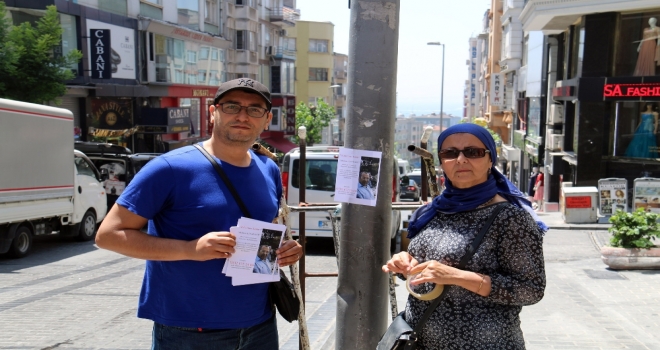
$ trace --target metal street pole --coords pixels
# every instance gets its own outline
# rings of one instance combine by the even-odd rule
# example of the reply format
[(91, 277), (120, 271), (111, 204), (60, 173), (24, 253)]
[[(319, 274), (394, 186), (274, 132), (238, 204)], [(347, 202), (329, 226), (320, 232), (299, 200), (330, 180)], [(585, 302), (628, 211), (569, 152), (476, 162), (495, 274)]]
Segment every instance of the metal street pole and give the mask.
[(388, 324), (389, 308), (389, 275), (380, 270), (390, 256), (390, 241), (392, 206), (395, 119), (396, 111), (396, 89), (400, 0), (362, 0), (352, 1), (350, 13), (349, 59), (346, 131), (345, 148), (382, 152), (378, 176), (376, 206), (342, 203), (342, 212), (339, 257), (339, 273), (337, 291), (336, 350), (375, 349)]
[[(438, 42), (428, 42), (427, 45), (431, 45), (442, 46), (442, 68), (441, 89), (441, 101), (440, 110), (440, 132), (444, 131), (443, 130), (443, 108), (444, 86), (444, 79), (445, 73), (444, 75), (445, 57), (445, 44)], [(438, 147), (440, 146), (439, 144)]]

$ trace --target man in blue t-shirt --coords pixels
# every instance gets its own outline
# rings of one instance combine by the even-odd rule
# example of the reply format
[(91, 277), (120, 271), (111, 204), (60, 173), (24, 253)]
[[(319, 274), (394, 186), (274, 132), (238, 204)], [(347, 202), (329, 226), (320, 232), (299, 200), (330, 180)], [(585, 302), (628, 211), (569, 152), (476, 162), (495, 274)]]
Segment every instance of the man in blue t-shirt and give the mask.
[(374, 199), (373, 193), (369, 185), (370, 179), (371, 177), (369, 172), (364, 171), (360, 173), (357, 191), (356, 198), (372, 200)]
[[(151, 161), (138, 173), (116, 202), (99, 228), (96, 240), (97, 246), (132, 257), (146, 260), (146, 268), (139, 300), (138, 317), (154, 320), (153, 348), (197, 349), (201, 348), (236, 349), (277, 349), (279, 344), (275, 316), (268, 295), (268, 283), (232, 286), (231, 278), (221, 273), (225, 262), (235, 252), (236, 238), (229, 231), (243, 214), (229, 190), (212, 165), (198, 149), (188, 146), (170, 152)], [(273, 161), (252, 151), (251, 146), (261, 132), (267, 129), (272, 117), (270, 93), (265, 86), (251, 79), (236, 79), (220, 85), (209, 111), (213, 127), (212, 138), (200, 144), (219, 163), (254, 219), (270, 222), (277, 216), (282, 190), (279, 168)], [(288, 239), (275, 252), (280, 267), (296, 263), (301, 258), (302, 248), (297, 242)], [(148, 222), (148, 234), (140, 231)]]

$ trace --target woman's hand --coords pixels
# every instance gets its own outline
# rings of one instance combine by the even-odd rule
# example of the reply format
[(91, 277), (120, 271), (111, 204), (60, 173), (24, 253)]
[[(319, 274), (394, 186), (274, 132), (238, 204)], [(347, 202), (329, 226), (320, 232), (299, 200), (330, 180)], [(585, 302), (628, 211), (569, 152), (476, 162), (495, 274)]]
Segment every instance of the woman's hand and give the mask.
[(414, 279), (410, 281), (410, 285), (418, 285), (424, 283), (433, 283), (443, 285), (459, 284), (459, 281), (462, 277), (463, 271), (438, 262), (434, 260), (431, 260), (418, 265), (410, 270), (410, 275), (414, 275), (418, 274)]
[(404, 276), (408, 276), (411, 269), (419, 264), (417, 260), (412, 257), (408, 252), (400, 252), (400, 253), (393, 255), (391, 259), (387, 261), (386, 265), (382, 265), (382, 271), (388, 273), (388, 272), (397, 273), (403, 274)]

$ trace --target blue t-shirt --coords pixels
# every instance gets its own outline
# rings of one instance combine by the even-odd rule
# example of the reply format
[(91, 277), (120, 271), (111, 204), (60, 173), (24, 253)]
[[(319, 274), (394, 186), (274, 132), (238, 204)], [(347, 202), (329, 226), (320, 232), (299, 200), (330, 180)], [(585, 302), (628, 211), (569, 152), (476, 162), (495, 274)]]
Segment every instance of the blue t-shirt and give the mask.
[[(148, 233), (154, 236), (184, 240), (194, 240), (212, 231), (228, 231), (243, 215), (230, 192), (209, 161), (194, 147), (188, 146), (173, 151), (152, 160), (138, 173), (116, 202), (137, 215), (149, 219)], [(272, 317), (272, 310), (268, 300), (268, 283), (232, 287), (231, 278), (221, 273), (226, 259), (215, 259), (208, 261), (146, 261), (146, 268), (139, 300), (138, 317), (149, 319), (165, 325), (191, 328), (232, 329), (250, 327), (261, 323)], [(278, 166), (266, 157), (258, 155), (251, 151), (252, 161), (248, 167), (237, 167), (217, 159), (254, 219), (270, 222), (277, 216), (282, 189)]]

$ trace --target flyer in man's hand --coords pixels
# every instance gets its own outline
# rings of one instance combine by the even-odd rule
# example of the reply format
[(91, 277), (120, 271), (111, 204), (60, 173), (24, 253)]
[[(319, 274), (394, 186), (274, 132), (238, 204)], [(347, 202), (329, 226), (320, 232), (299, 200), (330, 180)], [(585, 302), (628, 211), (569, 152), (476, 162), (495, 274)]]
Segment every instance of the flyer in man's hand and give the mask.
[(237, 226), (230, 228), (230, 232), (236, 236), (236, 241), (235, 252), (231, 258), (227, 259), (222, 272), (231, 277), (233, 286), (259, 283), (274, 282), (280, 280), (279, 271), (279, 267), (275, 251), (280, 247), (286, 229), (285, 225), (274, 224), (246, 218), (240, 218)]

